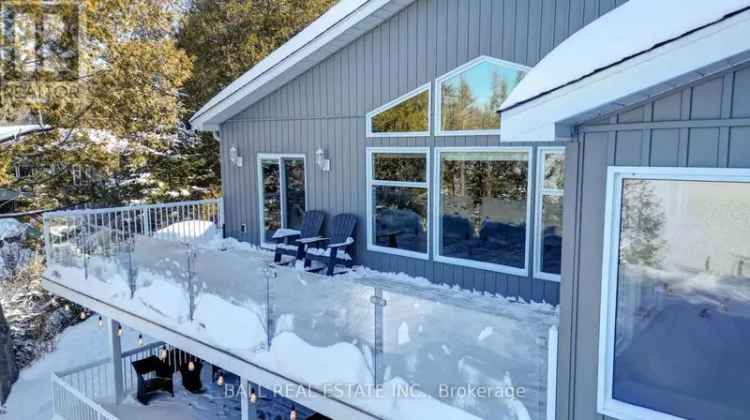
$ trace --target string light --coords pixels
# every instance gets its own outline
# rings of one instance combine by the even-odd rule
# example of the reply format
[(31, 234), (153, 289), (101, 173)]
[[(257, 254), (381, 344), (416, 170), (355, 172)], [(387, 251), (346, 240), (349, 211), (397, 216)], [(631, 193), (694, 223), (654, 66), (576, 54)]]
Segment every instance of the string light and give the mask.
[(167, 349), (166, 346), (162, 346), (161, 350), (160, 351), (159, 358), (161, 361), (165, 361), (167, 359), (168, 355)]
[(290, 415), (290, 420), (297, 420), (297, 414), (296, 409), (293, 405)]
[(99, 316), (98, 319), (97, 323), (98, 327), (102, 327), (103, 325), (103, 320), (102, 316)]
[(225, 382), (225, 380), (223, 375), (224, 374), (220, 372), (219, 377), (218, 375), (217, 383), (219, 386), (223, 386)]
[(195, 363), (192, 361), (191, 360), (188, 364), (188, 371), (193, 372), (195, 369)]
[(141, 334), (139, 334), (138, 339), (138, 345), (139, 347), (143, 347), (144, 346), (144, 342), (143, 335)]
[(70, 312), (71, 310), (70, 304), (67, 304), (67, 302), (64, 306), (65, 311)]
[(250, 398), (250, 402), (253, 404), (255, 404), (257, 400), (257, 396), (254, 389), (252, 388), (251, 387)]
[(123, 329), (121, 325), (118, 325), (117, 334), (118, 337), (122, 337), (124, 334), (124, 333)]
[(87, 316), (86, 312), (85, 311), (85, 310), (80, 313), (80, 318), (81, 320), (85, 320)]

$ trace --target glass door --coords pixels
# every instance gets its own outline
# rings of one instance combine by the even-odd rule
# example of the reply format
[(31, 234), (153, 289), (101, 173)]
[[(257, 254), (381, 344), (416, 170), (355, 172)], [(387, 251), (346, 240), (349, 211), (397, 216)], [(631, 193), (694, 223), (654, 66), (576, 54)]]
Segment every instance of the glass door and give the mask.
[(282, 228), (297, 229), (301, 227), (306, 205), (305, 180), (305, 160), (303, 155), (259, 155), (258, 163), (259, 173), (259, 186), (261, 241), (262, 246), (269, 246), (273, 244), (272, 237), (277, 230)]

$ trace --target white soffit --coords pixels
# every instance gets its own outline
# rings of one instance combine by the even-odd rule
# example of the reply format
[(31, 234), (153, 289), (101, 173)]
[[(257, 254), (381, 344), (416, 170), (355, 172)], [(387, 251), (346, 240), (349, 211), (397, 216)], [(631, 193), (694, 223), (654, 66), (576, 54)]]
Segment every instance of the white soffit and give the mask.
[(191, 125), (196, 129), (202, 131), (217, 131), (220, 124), (263, 98), (292, 80), (389, 18), (415, 0), (342, 0), (327, 12), (224, 89), (199, 110), (191, 119)]
[[(631, 105), (747, 60), (750, 49), (750, 10), (746, 10), (681, 37), (547, 93), (514, 105), (503, 104), (501, 141), (548, 141), (571, 137), (571, 125)], [(631, 22), (633, 28), (638, 27), (638, 22)]]

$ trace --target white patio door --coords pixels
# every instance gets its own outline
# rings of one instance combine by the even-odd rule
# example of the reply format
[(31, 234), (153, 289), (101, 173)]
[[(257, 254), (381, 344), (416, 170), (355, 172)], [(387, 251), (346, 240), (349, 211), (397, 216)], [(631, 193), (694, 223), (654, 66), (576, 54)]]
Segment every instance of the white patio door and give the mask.
[(305, 155), (283, 155), (259, 154), (258, 159), (258, 179), (260, 228), (260, 240), (263, 247), (272, 245), (272, 236), (279, 228), (300, 229), (306, 206)]

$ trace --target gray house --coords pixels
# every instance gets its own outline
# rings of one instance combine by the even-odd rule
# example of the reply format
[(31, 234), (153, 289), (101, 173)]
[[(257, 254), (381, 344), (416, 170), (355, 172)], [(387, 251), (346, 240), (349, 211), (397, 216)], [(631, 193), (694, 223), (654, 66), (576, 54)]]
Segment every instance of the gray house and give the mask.
[[(213, 365), (222, 385), (232, 371), (249, 398), (241, 398), (241, 419), (259, 419), (256, 389), (270, 389), (333, 419), (745, 420), (750, 417), (748, 349), (750, 315), (750, 0), (347, 0), (341, 2), (213, 98), (192, 119), (193, 128), (213, 133), (221, 143), (223, 199), (45, 214), (46, 289), (107, 317), (111, 357), (52, 376), (55, 418), (144, 418), (124, 413), (118, 403), (137, 388), (144, 398), (147, 378), (130, 371), (127, 361), (172, 367), (154, 382), (171, 388), (174, 369), (191, 378), (203, 363)], [(313, 209), (328, 215), (322, 236), (337, 236), (336, 214), (354, 215), (358, 226), (343, 242), (347, 258), (369, 269), (328, 277), (273, 264), (273, 256), (247, 243), (273, 250), (275, 235), (300, 228)], [(123, 324), (162, 342), (122, 353)], [(342, 383), (375, 392), (340, 392)], [(105, 390), (85, 382), (102, 376)], [(307, 416), (292, 405), (289, 418)]]
[[(357, 234), (356, 261), (377, 270), (403, 272), (437, 282), (561, 305), (561, 340), (559, 358), (558, 418), (582, 420), (607, 417), (623, 419), (748, 418), (750, 407), (741, 393), (749, 385), (740, 350), (747, 345), (748, 280), (750, 183), (750, 136), (749, 1), (690, 2), (608, 1), (460, 1), (419, 1), (359, 2), (316, 37), (286, 45), (212, 100), (192, 120), (197, 129), (214, 131), (220, 136), (228, 235), (262, 245), (270, 227), (293, 225), (292, 207), (302, 203), (283, 199), (284, 177), (278, 186), (262, 182), (270, 173), (305, 164), (304, 208), (356, 213), (361, 221)], [(316, 152), (331, 165), (323, 170), (316, 163)], [(502, 123), (491, 115), (492, 108), (502, 109)], [(243, 156), (244, 165), (233, 164), (232, 157)]]

